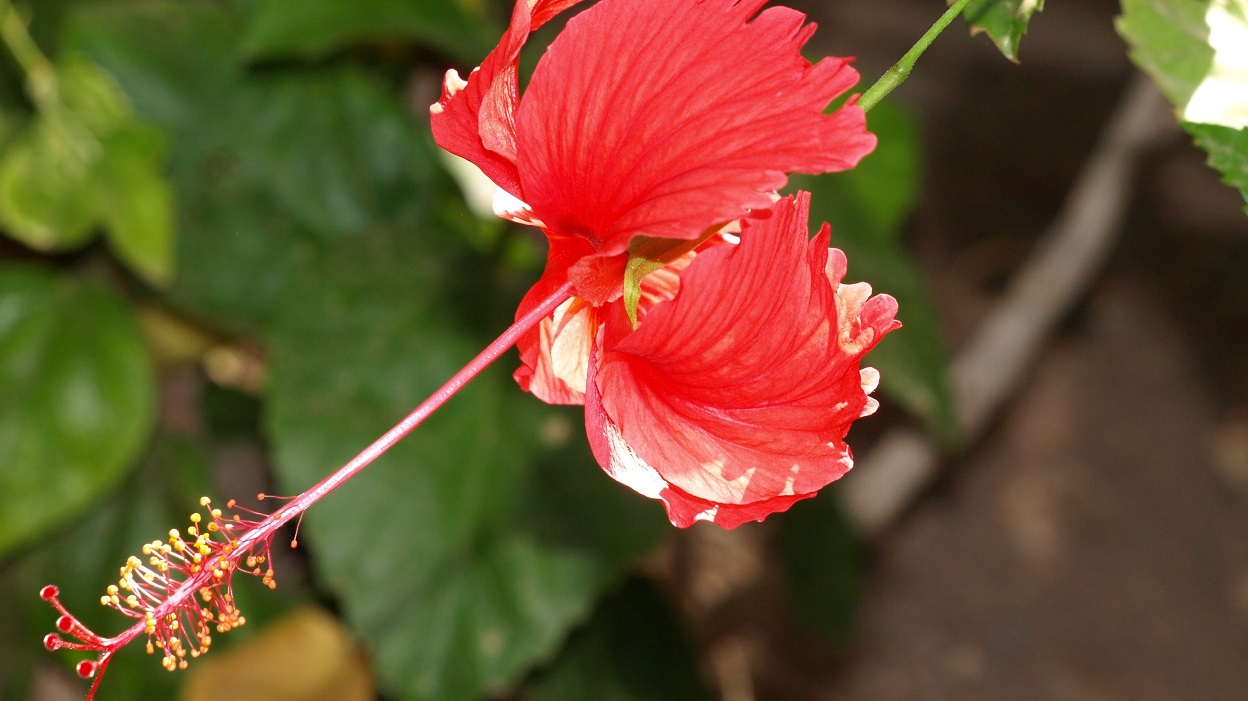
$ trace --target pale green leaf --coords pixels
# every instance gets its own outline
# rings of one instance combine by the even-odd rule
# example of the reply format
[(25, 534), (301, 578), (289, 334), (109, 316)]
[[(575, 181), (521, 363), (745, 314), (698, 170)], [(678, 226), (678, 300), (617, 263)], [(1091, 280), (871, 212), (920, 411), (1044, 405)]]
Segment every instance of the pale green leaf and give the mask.
[(116, 256), (132, 270), (153, 285), (162, 286), (169, 284), (173, 274), (174, 210), (171, 188), (161, 171), (164, 151), (162, 134), (157, 130), (133, 123), (115, 131), (104, 140), (104, 155), (99, 167), (99, 208), (106, 227), (106, 237)]
[(95, 194), (90, 185), (100, 146), (89, 133), (69, 132), (59, 129), (46, 119), (36, 118), (14, 139), (0, 156), (0, 224), (11, 237), (34, 249), (42, 251), (62, 251), (80, 247), (89, 241), (95, 219)]
[(1123, 15), (1118, 22), (1118, 30), (1130, 44), (1132, 60), (1149, 74), (1175, 107), (1185, 128), (1209, 155), (1210, 164), (1222, 173), (1224, 182), (1236, 188), (1248, 199), (1248, 166), (1248, 61), (1248, 0), (1123, 0)]

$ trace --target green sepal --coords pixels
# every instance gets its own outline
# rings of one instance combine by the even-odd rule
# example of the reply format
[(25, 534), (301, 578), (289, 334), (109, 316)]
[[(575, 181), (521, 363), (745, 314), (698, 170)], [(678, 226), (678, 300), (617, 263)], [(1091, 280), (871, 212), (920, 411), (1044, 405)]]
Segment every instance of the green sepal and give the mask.
[(629, 258), (625, 266), (623, 286), (623, 298), (627, 315), (634, 329), (638, 324), (637, 311), (641, 295), (641, 282), (644, 277), (658, 270), (694, 250), (722, 228), (722, 223), (709, 228), (695, 239), (676, 239), (641, 236), (634, 238), (629, 244)]

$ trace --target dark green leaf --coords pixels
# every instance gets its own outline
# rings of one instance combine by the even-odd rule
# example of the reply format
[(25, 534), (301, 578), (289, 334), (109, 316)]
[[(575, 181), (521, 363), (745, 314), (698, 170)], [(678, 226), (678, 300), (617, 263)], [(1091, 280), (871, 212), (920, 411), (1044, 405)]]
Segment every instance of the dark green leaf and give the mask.
[(107, 289), (58, 277), (40, 269), (10, 266), (0, 268), (0, 387), (0, 455), (4, 456), (4, 469), (0, 471), (0, 555), (77, 514), (118, 481), (142, 449), (155, 421), (155, 378), (148, 350), (133, 313)]
[(650, 582), (631, 578), (622, 588), (605, 599), (585, 627), (577, 631), (549, 670), (519, 695), (522, 701), (694, 701), (711, 697), (699, 677), (695, 655), (679, 622), (679, 615)]
[(974, 32), (986, 32), (1006, 58), (1017, 61), (1019, 45), (1033, 15), (1043, 9), (1044, 0), (971, 0), (962, 14)]
[[(1248, 201), (1248, 128), (1236, 129), (1216, 125), (1184, 123), (1184, 128), (1195, 138), (1197, 142), (1209, 155), (1209, 164), (1223, 174), (1223, 183), (1238, 189)], [(1248, 205), (1244, 209), (1248, 213)]]
[[(381, 680), (397, 699), (472, 699), (509, 685), (530, 666), (551, 654), (625, 560), (652, 542), (651, 529), (637, 528), (620, 505), (621, 487), (598, 514), (590, 503), (567, 513), (561, 499), (584, 496), (580, 478), (597, 479), (589, 493), (616, 487), (593, 463), (544, 464), (540, 435), (579, 434), (552, 411), (518, 392), (504, 368), (495, 367), (469, 385), (434, 416), (362, 474), (309, 512), (303, 527), (320, 575), (342, 602), (347, 620), (369, 641)], [(489, 278), (479, 262), (456, 261), (436, 236), (408, 231), (396, 236), (379, 232), (325, 250), (297, 280), (268, 338), (271, 379), (268, 389), (268, 425), (284, 490), (301, 491), (358, 452), (449, 377), (486, 343), (474, 339), (456, 313), (468, 304), (452, 304), (444, 296), (467, 280), (478, 299), (490, 295)], [(543, 475), (562, 470), (578, 471), (561, 493), (546, 493)], [(546, 527), (532, 527), (527, 517), (540, 509), (548, 513)], [(561, 515), (571, 520), (589, 511), (589, 523), (549, 524)], [(599, 528), (613, 532), (598, 548), (592, 535)], [(565, 531), (578, 528), (590, 532), (570, 536)]]
[(353, 45), (405, 41), (415, 42), (438, 49), (453, 57), (475, 65), (485, 56), (498, 32), (465, 8), (466, 3), (455, 0), (357, 0), (347, 3), (336, 0), (252, 0), (248, 5), (248, 15), (239, 49), (247, 58), (317, 58)]
[(784, 519), (780, 519), (780, 541), (784, 557), (785, 581), (794, 615), (803, 626), (826, 637), (832, 644), (843, 645), (848, 641), (855, 618), (862, 577), (862, 552), (851, 525), (836, 499), (836, 489), (828, 489), (812, 499), (801, 502), (794, 506)]
[(793, 186), (812, 191), (812, 226), (823, 220), (832, 223), (832, 245), (845, 251), (849, 262), (849, 281), (868, 280), (876, 291), (893, 295), (898, 300), (903, 328), (885, 338), (867, 358), (867, 364), (877, 367), (882, 373), (881, 392), (923, 418), (934, 433), (947, 442), (955, 441), (957, 431), (947, 373), (948, 355), (937, 315), (917, 269), (899, 239), (901, 229), (917, 201), (921, 179), (920, 137), (910, 118), (897, 107), (885, 102), (870, 112), (869, 128), (879, 136), (878, 148), (851, 172), (822, 177), (796, 176), (791, 179)]
[(158, 2), (101, 6), (79, 15), (70, 34), (74, 43), (116, 74), (139, 111), (169, 131), (179, 211), (178, 275), (171, 293), (184, 307), (228, 326), (254, 330), (270, 317), (295, 268), (323, 243), (360, 235), (378, 226), (413, 228), (430, 222), (429, 193), (441, 177), (422, 127), (403, 109), (398, 92), (358, 69), (246, 71), (233, 56), (234, 21), (221, 6)]

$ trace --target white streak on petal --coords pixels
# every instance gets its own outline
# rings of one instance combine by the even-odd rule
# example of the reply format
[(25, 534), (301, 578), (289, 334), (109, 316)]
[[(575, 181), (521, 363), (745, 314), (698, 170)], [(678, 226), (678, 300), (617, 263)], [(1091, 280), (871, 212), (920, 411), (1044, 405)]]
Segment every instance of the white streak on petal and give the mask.
[(796, 478), (801, 468), (801, 464), (794, 464), (790, 469), (790, 475), (786, 478), (785, 487), (779, 494), (779, 496), (790, 496), (794, 495), (794, 487)]
[(717, 505), (697, 514), (694, 518), (695, 521), (704, 521), (713, 522), (717, 514), (719, 506)]
[(710, 462), (701, 464), (701, 468), (713, 478), (713, 482), (710, 486), (716, 496), (714, 500), (726, 503), (737, 503), (741, 502), (758, 467), (751, 467), (746, 470), (735, 479), (727, 479), (724, 474), (726, 463), (722, 457)]
[(637, 455), (624, 440), (622, 434), (612, 421), (608, 420), (604, 422), (604, 432), (607, 439), (610, 452), (610, 464), (606, 470), (612, 478), (649, 498), (660, 498), (660, 493), (669, 486), (656, 470)]

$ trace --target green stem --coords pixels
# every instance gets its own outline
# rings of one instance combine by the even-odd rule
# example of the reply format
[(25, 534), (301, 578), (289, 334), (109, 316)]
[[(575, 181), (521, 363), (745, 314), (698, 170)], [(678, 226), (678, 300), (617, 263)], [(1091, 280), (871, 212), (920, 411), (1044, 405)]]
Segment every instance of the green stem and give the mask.
[(42, 110), (56, 109), (59, 105), (55, 72), (52, 64), (39, 48), (29, 33), (26, 24), (10, 0), (0, 0), (0, 36), (8, 49), (26, 74), (29, 93), (36, 106)]
[(895, 88), (906, 80), (919, 58), (943, 31), (964, 9), (971, 0), (956, 0), (905, 55), (865, 92), (857, 104), (865, 111), (869, 111)]

